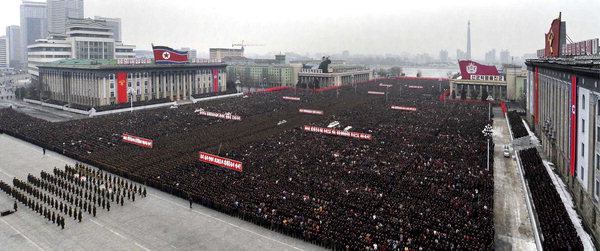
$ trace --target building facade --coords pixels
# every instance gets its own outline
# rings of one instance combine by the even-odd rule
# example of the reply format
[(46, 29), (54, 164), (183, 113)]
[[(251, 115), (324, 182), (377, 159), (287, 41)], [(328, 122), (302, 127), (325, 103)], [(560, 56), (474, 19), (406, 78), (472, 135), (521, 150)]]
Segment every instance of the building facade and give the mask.
[(66, 31), (64, 35), (55, 35), (51, 36), (46, 39), (38, 39), (35, 44), (28, 46), (28, 71), (32, 76), (33, 80), (37, 81), (39, 75), (37, 67), (41, 64), (68, 58), (87, 59), (104, 59), (135, 58), (134, 45), (125, 45), (120, 42), (115, 42), (111, 28), (104, 20), (86, 19), (68, 19)]
[(243, 65), (230, 65), (227, 67), (227, 71), (229, 78), (230, 86), (233, 84), (243, 87), (267, 88), (284, 86), (289, 87), (294, 87), (298, 82), (298, 74), (301, 69), (301, 65), (277, 64), (245, 64)]
[(20, 7), (20, 16), (21, 38), (21, 49), (23, 56), (22, 62), (27, 63), (27, 46), (35, 43), (36, 39), (41, 39), (47, 37), (48, 34), (47, 29), (47, 16), (46, 3), (42, 2), (23, 1)]
[(64, 34), (66, 30), (66, 26), (68, 18), (73, 18), (82, 19), (84, 16), (84, 7), (83, 0), (47, 0), (47, 21), (48, 27), (47, 29), (49, 34)]
[(23, 59), (22, 51), (21, 36), (21, 31), (20, 26), (15, 25), (11, 25), (6, 27), (6, 35), (8, 40), (9, 52), (9, 64), (11, 68), (19, 68), (23, 67), (22, 59)]
[(365, 82), (372, 79), (372, 71), (363, 67), (356, 66), (354, 67), (351, 66), (338, 69), (335, 68), (331, 68), (329, 73), (323, 73), (321, 69), (303, 69), (298, 73), (299, 85), (308, 88), (326, 88), (344, 85), (351, 85), (355, 83)]
[(0, 36), (0, 69), (4, 69), (9, 68), (10, 64), (9, 63), (9, 56), (10, 58), (9, 51), (9, 42), (6, 36)]
[(69, 59), (40, 65), (40, 81), (42, 88), (42, 98), (93, 107), (108, 105), (117, 103), (117, 73), (126, 73), (127, 89), (133, 102), (157, 99), (168, 99), (173, 101), (190, 99), (191, 95), (226, 91), (227, 76), (224, 64), (140, 64), (136, 65), (124, 64), (118, 65), (115, 60), (87, 60)]
[(209, 51), (211, 60), (223, 60), (224, 57), (244, 57), (244, 50), (243, 48), (239, 49), (229, 48), (210, 48)]
[(95, 16), (93, 20), (101, 20), (106, 22), (106, 23), (111, 29), (113, 33), (113, 37), (116, 42), (122, 42), (121, 27), (121, 18), (112, 18)]
[(582, 217), (584, 224), (596, 239), (600, 238), (599, 202), (600, 198), (600, 90), (598, 84), (600, 80), (600, 59), (544, 58), (542, 59), (527, 60), (527, 85), (526, 120), (540, 140), (544, 154), (555, 164), (556, 170), (565, 182), (573, 197), (577, 211)]

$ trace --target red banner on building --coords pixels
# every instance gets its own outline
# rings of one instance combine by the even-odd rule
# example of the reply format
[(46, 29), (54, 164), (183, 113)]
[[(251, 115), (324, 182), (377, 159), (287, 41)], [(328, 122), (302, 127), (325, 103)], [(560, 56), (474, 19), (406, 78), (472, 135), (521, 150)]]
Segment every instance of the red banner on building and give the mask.
[(302, 109), (299, 109), (300, 114), (301, 113), (314, 114), (319, 115), (323, 115), (324, 113), (323, 111), (319, 110)]
[(127, 83), (127, 73), (125, 72), (121, 72), (117, 73), (117, 103), (123, 103), (128, 102), (127, 91), (128, 88)]
[(368, 91), (368, 94), (383, 95), (385, 95), (385, 93), (383, 92), (372, 91)]
[(399, 110), (410, 111), (417, 111), (417, 108), (416, 107), (412, 107), (396, 106), (391, 106), (391, 109)]
[(238, 161), (233, 160), (210, 154), (202, 152), (199, 152), (199, 160), (208, 163), (227, 168), (240, 172), (242, 172), (242, 167), (243, 163)]
[(219, 90), (219, 84), (218, 73), (218, 69), (213, 69), (213, 92), (218, 92)]
[(224, 114), (220, 113), (210, 112), (202, 110), (196, 110), (194, 111), (200, 115), (201, 115), (219, 118), (223, 119), (236, 120), (240, 121), (242, 120), (241, 116), (234, 115), (228, 114)]
[(281, 97), (286, 100), (290, 100), (299, 101), (301, 100), (300, 97), (282, 96), (284, 97)]
[(305, 131), (319, 133), (333, 135), (340, 136), (357, 138), (361, 139), (372, 140), (372, 135), (370, 134), (354, 132), (344, 131), (332, 129), (318, 127), (305, 125), (303, 129)]
[(421, 89), (425, 87), (421, 86), (409, 85), (408, 88)]
[(576, 76), (572, 76), (571, 87), (571, 127), (571, 133), (570, 156), (570, 171), (571, 175), (575, 176), (577, 153), (577, 105), (578, 101), (577, 88), (577, 80)]
[(497, 67), (493, 66), (484, 65), (470, 60), (463, 61), (459, 61), (459, 67), (461, 72), (461, 76), (463, 80), (492, 80), (501, 81), (503, 80), (498, 72)]
[(379, 86), (386, 87), (391, 87), (394, 85), (388, 84), (386, 84), (380, 83)]
[(559, 52), (561, 41), (560, 43), (561, 34), (560, 36), (561, 22), (561, 17), (560, 13), (558, 18), (553, 20), (551, 24), (551, 26), (549, 32), (545, 34), (545, 51), (544, 56), (547, 57), (560, 57)]
[(138, 145), (144, 147), (149, 148), (153, 148), (153, 141), (151, 140), (139, 137), (137, 137), (125, 134), (122, 134), (122, 141), (129, 143)]

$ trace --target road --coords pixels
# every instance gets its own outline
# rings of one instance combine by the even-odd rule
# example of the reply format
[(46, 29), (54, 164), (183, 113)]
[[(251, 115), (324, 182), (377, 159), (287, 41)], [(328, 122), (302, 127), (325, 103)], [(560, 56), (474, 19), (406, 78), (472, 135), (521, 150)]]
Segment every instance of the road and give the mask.
[(503, 146), (510, 145), (511, 141), (507, 122), (499, 107), (494, 108), (493, 142), (495, 142), (494, 153), (494, 214), (495, 244), (496, 250), (535, 250), (536, 246), (531, 223), (527, 209), (525, 198), (525, 194), (520, 179), (520, 174), (517, 168), (517, 164), (513, 157), (514, 152), (511, 152), (511, 157), (506, 159), (503, 155)]

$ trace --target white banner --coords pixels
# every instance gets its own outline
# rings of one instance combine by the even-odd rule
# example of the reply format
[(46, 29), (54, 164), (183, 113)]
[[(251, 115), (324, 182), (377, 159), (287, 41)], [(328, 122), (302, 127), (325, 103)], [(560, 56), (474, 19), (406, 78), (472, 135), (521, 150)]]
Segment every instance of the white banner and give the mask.
[(331, 129), (305, 125), (303, 129), (305, 131), (319, 133), (333, 135), (339, 136), (350, 137), (361, 139), (372, 140), (372, 135), (370, 134), (354, 132), (343, 131), (339, 130)]
[(314, 114), (319, 115), (323, 115), (324, 113), (323, 111), (319, 110), (302, 109), (299, 109), (300, 114), (301, 113)]
[(372, 91), (368, 91), (368, 94), (383, 95), (385, 95), (385, 93), (383, 92)]
[(300, 97), (282, 96), (284, 97), (281, 97), (286, 100), (290, 100), (299, 101), (301, 100)]
[(234, 115), (228, 114), (217, 113), (213, 112), (209, 112), (202, 110), (195, 110), (195, 112), (201, 115), (219, 118), (223, 119), (236, 120), (240, 121), (242, 120), (241, 116)]
[(417, 111), (417, 108), (416, 107), (412, 107), (396, 106), (391, 106), (391, 109), (399, 110), (410, 111)]

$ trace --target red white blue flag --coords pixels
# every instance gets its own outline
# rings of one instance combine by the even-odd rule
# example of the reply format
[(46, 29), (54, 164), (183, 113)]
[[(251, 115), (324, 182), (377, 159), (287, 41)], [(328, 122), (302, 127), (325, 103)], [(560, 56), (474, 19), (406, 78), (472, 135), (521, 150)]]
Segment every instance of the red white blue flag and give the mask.
[(182, 64), (189, 63), (188, 52), (175, 50), (169, 47), (165, 46), (156, 46), (152, 45), (153, 50), (155, 62), (157, 64)]

